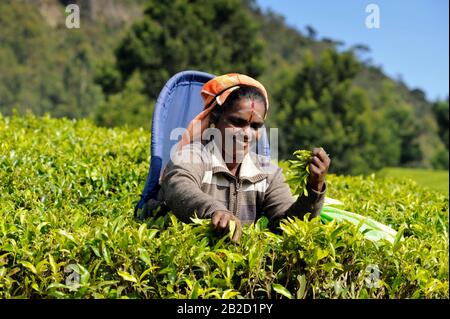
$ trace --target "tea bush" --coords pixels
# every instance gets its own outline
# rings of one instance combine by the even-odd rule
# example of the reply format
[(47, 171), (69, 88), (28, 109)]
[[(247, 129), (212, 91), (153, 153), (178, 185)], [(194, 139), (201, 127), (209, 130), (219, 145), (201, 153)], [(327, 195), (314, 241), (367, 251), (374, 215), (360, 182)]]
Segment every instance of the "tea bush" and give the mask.
[(385, 179), (375, 176), (361, 177), (327, 176), (328, 196), (344, 201), (346, 210), (371, 217), (399, 231), (394, 244), (385, 241), (373, 242), (366, 239), (356, 226), (343, 222), (323, 223), (319, 218), (311, 221), (297, 219), (283, 221), (281, 234), (274, 234), (265, 229), (264, 219), (246, 228), (239, 244), (231, 243), (229, 236), (215, 237), (207, 220), (197, 220), (191, 224), (183, 224), (171, 214), (161, 217), (153, 217), (140, 224), (133, 219), (133, 208), (145, 181), (149, 160), (149, 134), (143, 130), (111, 129), (100, 128), (85, 120), (54, 119), (30, 116), (23, 117), (0, 117), (0, 298), (448, 298), (449, 272), (448, 197), (419, 186), (412, 181)]

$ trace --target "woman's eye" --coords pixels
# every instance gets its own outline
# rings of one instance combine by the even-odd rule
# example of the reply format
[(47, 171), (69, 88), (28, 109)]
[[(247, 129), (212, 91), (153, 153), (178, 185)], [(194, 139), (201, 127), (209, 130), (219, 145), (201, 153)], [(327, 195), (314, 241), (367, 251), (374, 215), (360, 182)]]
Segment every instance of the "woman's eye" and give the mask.
[(233, 119), (232, 122), (234, 125), (241, 126), (245, 125), (246, 123), (245, 121), (238, 119)]
[(256, 130), (260, 129), (262, 126), (262, 124), (252, 124), (251, 127)]

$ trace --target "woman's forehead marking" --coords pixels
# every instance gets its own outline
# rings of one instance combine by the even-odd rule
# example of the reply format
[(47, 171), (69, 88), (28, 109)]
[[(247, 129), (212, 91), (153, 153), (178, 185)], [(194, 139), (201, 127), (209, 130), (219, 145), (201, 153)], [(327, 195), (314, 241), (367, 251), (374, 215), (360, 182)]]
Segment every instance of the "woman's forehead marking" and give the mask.
[(251, 122), (253, 118), (253, 114), (255, 113), (254, 110), (255, 112), (254, 107), (254, 99), (250, 99), (251, 107), (251, 115), (249, 119), (249, 122)]
[[(232, 113), (242, 118), (247, 119), (248, 122), (252, 122), (253, 119), (260, 119), (263, 123), (265, 122), (263, 114), (259, 114), (258, 109), (255, 104), (259, 101), (249, 97), (241, 100), (241, 108), (236, 105), (233, 109)], [(250, 114), (249, 116), (249, 112), (250, 110)]]

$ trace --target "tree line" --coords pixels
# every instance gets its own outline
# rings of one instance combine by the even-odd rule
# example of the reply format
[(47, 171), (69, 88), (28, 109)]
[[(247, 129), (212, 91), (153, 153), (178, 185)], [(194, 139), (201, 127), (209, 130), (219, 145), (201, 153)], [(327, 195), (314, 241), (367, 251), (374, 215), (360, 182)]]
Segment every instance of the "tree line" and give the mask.
[[(269, 91), (271, 107), (267, 126), (279, 128), (280, 158), (289, 158), (294, 150), (322, 146), (333, 156), (333, 172), (345, 174), (365, 174), (386, 166), (432, 167), (448, 169), (448, 130), (449, 112), (448, 99), (428, 102), (420, 89), (409, 89), (403, 82), (387, 77), (380, 68), (360, 56), (370, 50), (365, 45), (355, 45), (345, 50), (339, 49), (343, 42), (325, 38), (320, 40), (312, 26), (307, 26), (305, 32), (289, 27), (282, 17), (270, 11), (261, 11), (253, 0), (218, 0), (130, 1), (119, 10), (140, 11), (131, 21), (120, 21), (111, 16), (98, 17), (85, 21), (80, 29), (67, 30), (63, 25), (50, 25), (39, 12), (35, 3), (24, 0), (1, 2), (0, 8), (0, 112), (7, 115), (16, 109), (18, 113), (32, 112), (38, 114), (49, 113), (53, 116), (74, 118), (91, 117), (98, 125), (109, 126), (150, 127), (152, 110), (159, 92), (167, 80), (178, 71), (194, 69), (216, 74), (235, 72), (245, 73), (260, 80)], [(64, 1), (53, 1), (56, 8), (64, 9)], [(82, 15), (84, 1), (79, 1)]]

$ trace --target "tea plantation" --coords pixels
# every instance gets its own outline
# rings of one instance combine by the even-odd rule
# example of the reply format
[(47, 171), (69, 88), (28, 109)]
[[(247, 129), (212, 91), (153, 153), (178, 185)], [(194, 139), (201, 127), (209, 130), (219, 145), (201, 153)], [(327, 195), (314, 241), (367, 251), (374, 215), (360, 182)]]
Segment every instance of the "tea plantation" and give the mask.
[(355, 177), (328, 176), (328, 196), (344, 202), (346, 210), (368, 216), (397, 230), (398, 234), (394, 242), (367, 240), (355, 225), (344, 222), (285, 220), (280, 235), (269, 232), (261, 221), (245, 229), (241, 241), (234, 245), (227, 236), (215, 238), (206, 219), (188, 225), (181, 223), (171, 214), (137, 223), (133, 218), (133, 210), (146, 178), (149, 160), (149, 133), (143, 130), (107, 129), (97, 127), (88, 121), (30, 117), (0, 117), (0, 298), (449, 298), (449, 203), (447, 196), (403, 179), (385, 179), (377, 176)]

